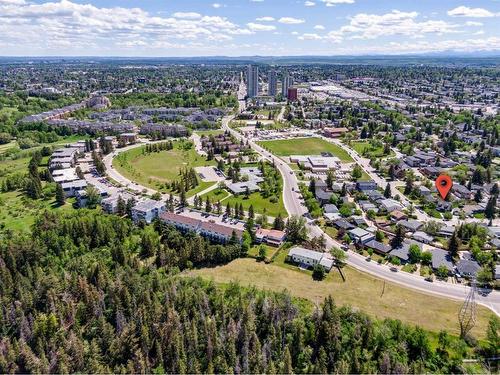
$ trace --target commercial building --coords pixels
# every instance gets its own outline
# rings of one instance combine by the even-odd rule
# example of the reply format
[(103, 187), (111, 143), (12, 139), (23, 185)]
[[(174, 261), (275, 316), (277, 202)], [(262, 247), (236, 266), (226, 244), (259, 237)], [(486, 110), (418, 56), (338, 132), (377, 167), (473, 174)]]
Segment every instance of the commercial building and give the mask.
[(298, 99), (298, 89), (295, 87), (289, 87), (287, 91), (287, 99), (290, 101), (297, 101)]
[(275, 70), (270, 70), (268, 76), (268, 95), (274, 97), (277, 95), (277, 75)]
[(249, 65), (247, 71), (247, 94), (249, 98), (253, 98), (259, 95), (259, 89), (258, 82), (259, 76), (258, 67), (255, 65)]
[(344, 127), (337, 128), (331, 127), (325, 127), (323, 130), (323, 135), (324, 133), (325, 137), (334, 138), (338, 138), (340, 137), (347, 132), (348, 132), (348, 129)]

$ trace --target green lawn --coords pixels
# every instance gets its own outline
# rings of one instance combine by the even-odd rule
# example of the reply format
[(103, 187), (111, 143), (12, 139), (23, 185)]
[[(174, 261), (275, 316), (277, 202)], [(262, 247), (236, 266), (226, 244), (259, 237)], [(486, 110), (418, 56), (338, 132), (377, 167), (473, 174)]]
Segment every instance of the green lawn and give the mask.
[(224, 133), (224, 131), (219, 129), (215, 129), (213, 130), (195, 131), (193, 132), (199, 135), (200, 137), (204, 136), (217, 135)]
[(257, 143), (274, 154), (279, 156), (302, 155), (318, 155), (324, 152), (329, 152), (344, 162), (353, 162), (353, 160), (345, 150), (334, 144), (319, 138), (312, 137), (310, 138), (301, 138), (285, 140), (263, 141)]
[[(187, 150), (181, 148), (182, 142), (174, 142), (174, 149), (155, 153), (143, 154), (143, 147), (135, 148), (120, 154), (113, 160), (113, 167), (121, 174), (129, 179), (147, 187), (165, 192), (167, 191), (164, 185), (167, 182), (171, 182), (179, 179), (179, 171), (185, 168), (192, 168), (200, 166), (215, 165), (215, 161), (206, 161), (206, 158), (197, 154), (193, 147)], [(200, 182), (200, 186), (187, 193), (191, 196), (209, 187), (212, 183), (206, 183)]]
[(369, 154), (365, 156), (368, 157), (392, 157), (396, 155), (394, 153), (391, 149), (391, 153), (388, 155), (384, 155), (383, 150), (384, 152), (384, 147), (383, 145), (374, 148), (371, 146), (369, 141), (355, 141), (350, 143), (350, 145), (360, 156), (364, 156), (363, 154), (366, 149), (368, 153)]
[(60, 207), (56, 203), (54, 198), (34, 200), (27, 198), (23, 192), (15, 191), (14, 192), (0, 193), (0, 228), (2, 229), (19, 230), (28, 232), (31, 226), (34, 222), (36, 216), (45, 210), (68, 211), (74, 209), (72, 203), (75, 201), (68, 199), (65, 205)]
[(265, 209), (266, 215), (274, 217), (281, 213), (282, 217), (286, 217), (287, 213), (283, 203), (283, 200), (281, 194), (277, 203), (271, 203), (270, 198), (265, 198), (258, 192), (250, 194), (247, 200), (244, 195), (235, 196), (230, 194), (225, 190), (220, 190), (218, 188), (201, 197), (204, 199), (208, 196), (212, 202), (216, 202), (220, 199), (224, 208), (229, 202), (233, 208), (235, 204), (242, 204), (246, 212), (252, 204), (255, 212), (256, 213), (263, 214)]
[[(295, 297), (305, 298), (317, 304), (321, 303), (326, 296), (332, 295), (338, 305), (348, 305), (365, 312), (374, 317), (399, 319), (409, 324), (416, 324), (428, 330), (436, 332), (445, 329), (454, 334), (459, 334), (459, 327), (457, 317), (461, 302), (425, 294), (390, 283), (361, 272), (349, 267), (342, 269), (347, 280), (343, 282), (338, 272), (334, 268), (326, 279), (320, 282), (314, 281), (311, 276), (311, 271), (299, 271), (296, 266), (288, 265), (281, 266), (287, 251), (281, 251), (272, 264), (267, 264), (250, 259), (238, 259), (224, 266), (189, 271), (189, 274), (211, 279), (218, 283), (225, 284), (236, 281), (245, 286), (255, 286), (261, 289), (276, 291), (288, 290)], [(482, 306), (478, 306), (478, 317), (476, 326), (472, 333), (479, 338), (484, 338), (488, 319), (492, 312)]]

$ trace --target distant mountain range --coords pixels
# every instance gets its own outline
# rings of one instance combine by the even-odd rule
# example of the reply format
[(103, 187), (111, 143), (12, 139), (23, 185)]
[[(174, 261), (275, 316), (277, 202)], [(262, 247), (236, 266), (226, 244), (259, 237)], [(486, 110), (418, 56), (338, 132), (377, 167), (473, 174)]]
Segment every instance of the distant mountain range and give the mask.
[(446, 51), (433, 53), (417, 54), (393, 55), (328, 56), (240, 56), (236, 57), (224, 56), (173, 57), (136, 57), (114, 56), (107, 57), (77, 56), (22, 57), (8, 56), (0, 57), (0, 64), (25, 63), (64, 63), (68, 64), (77, 63), (92, 63), (143, 64), (147, 65), (164, 64), (248, 64), (252, 63), (263, 64), (289, 65), (294, 64), (331, 64), (390, 65), (394, 66), (409, 65), (465, 65), (496, 66), (500, 65), (500, 51), (465, 52)]

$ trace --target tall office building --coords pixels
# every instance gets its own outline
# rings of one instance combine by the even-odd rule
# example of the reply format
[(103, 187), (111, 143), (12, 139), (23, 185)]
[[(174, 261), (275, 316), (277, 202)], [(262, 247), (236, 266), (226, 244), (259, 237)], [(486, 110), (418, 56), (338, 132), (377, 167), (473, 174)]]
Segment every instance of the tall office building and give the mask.
[(274, 97), (277, 95), (277, 75), (275, 70), (270, 70), (268, 76), (268, 95)]
[(257, 96), (259, 93), (258, 79), (259, 79), (258, 67), (254, 65), (250, 65), (248, 66), (247, 77), (247, 94), (249, 98), (253, 98)]
[(287, 74), (289, 73), (285, 73), (282, 79), (282, 94), (283, 98), (287, 98), (288, 96), (288, 90), (291, 85), (292, 87), (293, 82), (292, 78)]

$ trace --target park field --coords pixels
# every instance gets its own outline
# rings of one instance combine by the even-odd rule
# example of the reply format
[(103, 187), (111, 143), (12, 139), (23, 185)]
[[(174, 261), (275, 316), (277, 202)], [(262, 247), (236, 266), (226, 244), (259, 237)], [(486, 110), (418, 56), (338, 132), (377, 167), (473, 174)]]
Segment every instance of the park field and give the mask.
[(309, 138), (300, 138), (285, 140), (261, 141), (257, 144), (278, 156), (303, 155), (319, 155), (323, 152), (328, 152), (337, 157), (343, 162), (353, 162), (353, 160), (345, 150), (334, 144), (326, 141), (320, 138), (311, 137)]
[[(455, 335), (459, 335), (459, 328), (457, 316), (461, 303), (453, 300), (425, 294), (393, 284), (358, 271), (350, 267), (342, 268), (346, 279), (344, 283), (337, 270), (333, 269), (329, 275), (322, 281), (313, 281), (310, 271), (300, 271), (297, 267), (283, 263), (284, 258), (280, 252), (273, 263), (267, 264), (247, 258), (235, 260), (227, 265), (190, 271), (186, 274), (213, 280), (217, 283), (224, 285), (233, 282), (237, 282), (244, 286), (254, 286), (260, 289), (275, 291), (287, 290), (292, 296), (307, 299), (318, 306), (328, 295), (332, 295), (337, 305), (348, 305), (379, 319), (389, 318), (398, 319), (409, 324), (418, 325), (427, 330), (435, 332), (445, 329)], [(477, 324), (472, 332), (475, 337), (484, 338), (489, 317), (494, 313), (482, 306), (478, 306)]]
[(252, 204), (256, 214), (261, 214), (265, 213), (267, 216), (276, 217), (279, 213), (283, 217), (287, 217), (287, 212), (284, 206), (282, 194), (280, 194), (278, 201), (274, 203), (270, 201), (270, 197), (265, 199), (259, 192), (255, 192), (249, 195), (248, 199), (243, 195), (239, 195), (237, 196), (233, 195), (224, 189), (217, 188), (202, 196), (203, 202), (207, 197), (214, 203), (220, 200), (224, 210), (228, 202), (233, 207), (237, 204), (242, 204), (245, 211), (247, 211)]
[(391, 153), (388, 155), (384, 155), (384, 147), (382, 146), (372, 147), (369, 141), (354, 141), (350, 143), (351, 148), (355, 150), (360, 156), (365, 156), (366, 151), (366, 157), (375, 157), (379, 158), (384, 157), (392, 157), (396, 155), (394, 153), (391, 149)]
[[(201, 166), (215, 165), (215, 161), (207, 161), (205, 157), (198, 155), (193, 147), (186, 149), (181, 146), (185, 143), (177, 140), (174, 144), (174, 149), (159, 152), (143, 153), (144, 146), (129, 150), (118, 155), (113, 161), (113, 167), (121, 174), (127, 178), (144, 186), (164, 192), (168, 192), (164, 185), (166, 182), (170, 182), (180, 179), (179, 171), (185, 168), (193, 168)], [(187, 195), (191, 196), (211, 186), (213, 183), (200, 181), (198, 188), (190, 190)]]

